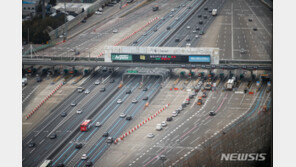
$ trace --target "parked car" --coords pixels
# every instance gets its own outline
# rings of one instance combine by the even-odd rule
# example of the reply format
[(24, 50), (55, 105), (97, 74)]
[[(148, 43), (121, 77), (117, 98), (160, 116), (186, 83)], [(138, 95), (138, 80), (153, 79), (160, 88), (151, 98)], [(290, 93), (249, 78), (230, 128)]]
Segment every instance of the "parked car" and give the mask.
[(161, 126), (164, 127), (166, 127), (167, 126), (166, 121), (162, 121), (164, 122), (161, 122)]
[(173, 120), (173, 118), (172, 117), (168, 117), (167, 120), (169, 122)]
[(161, 124), (157, 124), (156, 127), (157, 132), (158, 131), (162, 130), (162, 128)]
[(210, 111), (209, 114), (211, 116), (213, 116), (217, 114), (213, 111)]
[(154, 134), (152, 133), (150, 133), (146, 136), (149, 138), (153, 138), (154, 136)]

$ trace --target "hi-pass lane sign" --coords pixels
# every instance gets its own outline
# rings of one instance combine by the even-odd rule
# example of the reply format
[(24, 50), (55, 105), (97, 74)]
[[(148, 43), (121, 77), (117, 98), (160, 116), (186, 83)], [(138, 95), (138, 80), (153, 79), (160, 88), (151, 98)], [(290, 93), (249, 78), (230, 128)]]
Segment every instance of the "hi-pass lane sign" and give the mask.
[(111, 60), (114, 61), (114, 60), (117, 61), (132, 61), (132, 55), (118, 54), (111, 54)]

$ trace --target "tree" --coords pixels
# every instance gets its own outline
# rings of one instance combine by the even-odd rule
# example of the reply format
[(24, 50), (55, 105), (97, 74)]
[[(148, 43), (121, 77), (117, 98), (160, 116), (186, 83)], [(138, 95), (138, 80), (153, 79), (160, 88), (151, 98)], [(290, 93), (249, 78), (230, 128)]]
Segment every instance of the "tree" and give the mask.
[(50, 0), (49, 3), (50, 4), (53, 6), (56, 6), (56, 0)]

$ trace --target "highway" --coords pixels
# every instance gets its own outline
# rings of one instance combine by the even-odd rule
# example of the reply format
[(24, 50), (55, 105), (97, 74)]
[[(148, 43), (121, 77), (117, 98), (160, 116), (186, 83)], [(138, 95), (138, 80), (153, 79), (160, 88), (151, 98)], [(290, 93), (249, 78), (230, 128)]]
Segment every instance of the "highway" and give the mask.
[[(26, 137), (23, 141), (23, 166), (36, 166), (42, 158), (48, 155), (49, 151), (55, 147), (57, 143), (61, 142), (64, 137), (71, 133), (74, 127), (79, 125), (85, 116), (89, 115), (90, 112), (94, 112), (93, 110), (98, 107), (99, 102), (103, 100), (119, 83), (121, 79), (120, 76), (120, 72), (112, 78), (115, 78), (115, 82), (113, 84), (106, 84), (106, 91), (102, 93), (98, 91), (104, 85), (100, 83), (99, 87), (93, 84), (97, 80), (107, 79), (105, 82), (108, 83), (108, 79), (110, 79), (111, 78), (106, 76), (109, 74), (98, 74), (89, 79), (84, 86), (92, 92), (87, 95), (83, 92), (84, 93), (73, 92), (67, 99), (54, 109), (50, 115)], [(56, 133), (58, 137), (52, 140), (47, 137), (52, 133)], [(31, 141), (36, 143), (36, 147), (32, 148), (29, 148), (28, 145)], [(77, 116), (76, 112), (79, 108), (83, 109), (83, 113)], [(59, 115), (63, 112), (67, 112), (67, 116), (64, 118)], [(75, 107), (70, 106), (73, 101), (78, 105)]]

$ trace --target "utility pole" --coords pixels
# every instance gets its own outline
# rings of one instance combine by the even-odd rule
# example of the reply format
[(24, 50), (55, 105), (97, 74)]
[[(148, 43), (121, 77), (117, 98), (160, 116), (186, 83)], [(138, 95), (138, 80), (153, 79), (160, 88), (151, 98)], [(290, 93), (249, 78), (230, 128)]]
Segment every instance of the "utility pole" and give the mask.
[(42, 0), (42, 19), (46, 18), (45, 17), (45, 0)]
[(29, 43), (29, 27), (28, 29), (28, 45)]
[(65, 33), (64, 36), (64, 40), (67, 40), (67, 16), (66, 12), (67, 14), (66, 9), (66, 1), (64, 2), (65, 14), (65, 20), (64, 33)]

